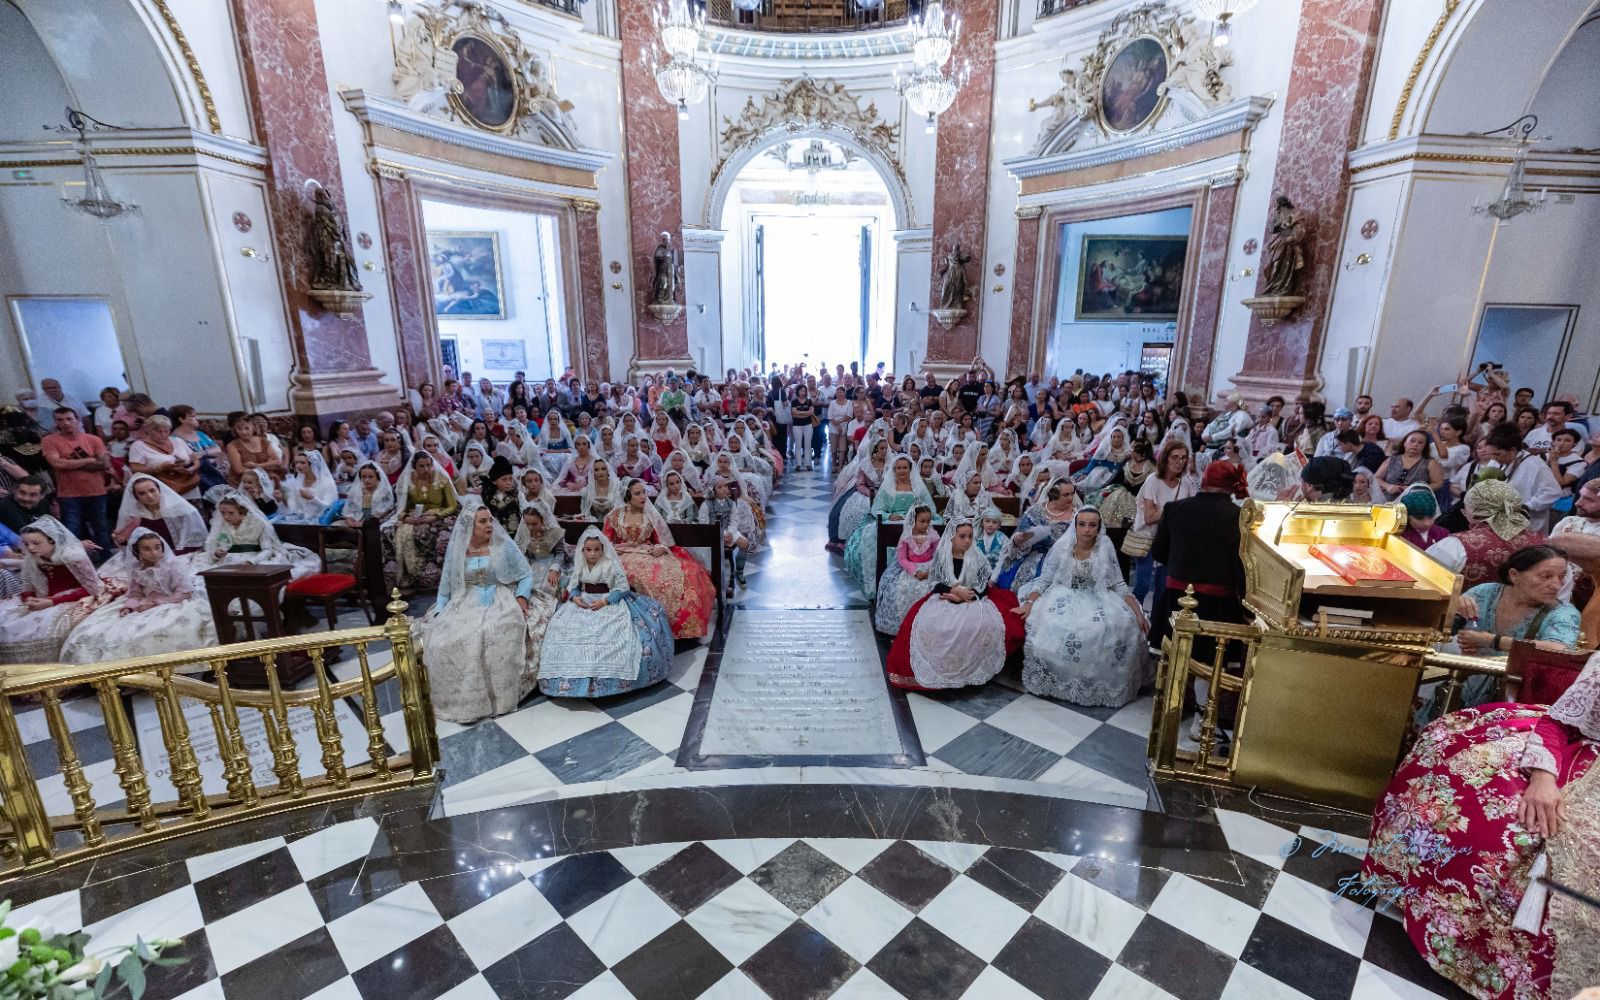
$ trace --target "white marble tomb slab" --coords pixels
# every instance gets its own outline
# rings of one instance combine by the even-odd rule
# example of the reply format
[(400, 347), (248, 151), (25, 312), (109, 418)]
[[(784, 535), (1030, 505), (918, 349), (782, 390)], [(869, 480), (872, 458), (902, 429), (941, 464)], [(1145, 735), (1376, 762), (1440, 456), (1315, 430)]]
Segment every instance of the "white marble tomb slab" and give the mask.
[(894, 755), (903, 751), (868, 611), (740, 610), (735, 616), (718, 671), (700, 749), (701, 755), (800, 756), (825, 755)]

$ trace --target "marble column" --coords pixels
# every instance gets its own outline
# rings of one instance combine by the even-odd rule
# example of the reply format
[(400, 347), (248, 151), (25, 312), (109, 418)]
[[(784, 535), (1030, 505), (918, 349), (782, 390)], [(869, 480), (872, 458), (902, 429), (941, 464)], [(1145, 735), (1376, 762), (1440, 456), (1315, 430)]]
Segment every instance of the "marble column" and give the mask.
[(405, 172), (380, 166), (376, 172), (379, 209), (394, 319), (399, 335), (400, 357), (404, 381), (411, 386), (430, 379), (438, 385), (442, 371), (437, 351), (430, 347), (432, 325), (431, 268), (425, 246), (425, 228), (412, 183)]
[(965, 304), (967, 315), (947, 329), (929, 315), (926, 368), (942, 374), (965, 370), (980, 348), (980, 316), (985, 273), (986, 226), (994, 76), (994, 46), (1000, 0), (948, 0), (946, 9), (962, 18), (962, 32), (950, 65), (966, 62), (971, 75), (950, 108), (938, 117), (933, 215), (933, 263), (929, 302), (930, 309), (938, 306), (941, 281), (938, 270), (951, 245), (959, 245), (963, 254), (973, 257), (967, 269), (970, 296)]
[(1041, 233), (1043, 209), (1038, 206), (1017, 208), (1018, 230), (1012, 277), (1012, 309), (1007, 356), (1001, 370), (1001, 375), (1025, 373), (1033, 369), (1033, 331), (1035, 320), (1039, 241)]
[(1235, 182), (1212, 187), (1195, 211), (1201, 214), (1198, 228), (1200, 245), (1193, 277), (1194, 285), (1193, 306), (1180, 356), (1174, 359), (1175, 365), (1170, 380), (1170, 390), (1183, 389), (1193, 404), (1204, 403), (1208, 398), (1219, 320), (1228, 288), (1227, 271), (1238, 188)]
[(582, 365), (574, 365), (586, 379), (607, 380), (611, 377), (607, 326), (605, 314), (605, 274), (601, 251), (598, 217), (601, 207), (599, 201), (580, 199), (575, 201), (576, 259), (580, 298)]
[(290, 314), (295, 366), (291, 376), (291, 404), (296, 413), (326, 416), (392, 406), (403, 397), (393, 388), (382, 384), (380, 372), (373, 366), (364, 319), (359, 313), (345, 318), (325, 310), (309, 297), (310, 254), (308, 240), (311, 215), (306, 183), (313, 179), (326, 188), (342, 213), (344, 209), (344, 193), (314, 0), (233, 0), (234, 19), (246, 89), (259, 142), (268, 154), (267, 184), (276, 253)]
[(629, 375), (690, 366), (687, 316), (681, 315), (669, 321), (659, 318), (645, 308), (651, 302), (654, 270), (653, 255), (662, 231), (671, 234), (681, 256), (683, 216), (677, 110), (661, 96), (645, 56), (656, 40), (650, 10), (657, 0), (617, 0), (622, 59), (622, 90), (633, 279), (635, 349)]
[[(1346, 154), (1357, 145), (1365, 116), (1385, 0), (1305, 0), (1302, 4), (1273, 185), (1273, 198), (1284, 194), (1311, 220), (1311, 232), (1303, 247), (1308, 259), (1297, 292), (1308, 300), (1294, 315), (1269, 327), (1253, 316), (1248, 334), (1245, 368), (1231, 379), (1250, 401), (1278, 394), (1289, 398), (1308, 397), (1320, 389), (1319, 369), (1331, 291), (1350, 188)], [(1266, 279), (1263, 267), (1255, 294), (1259, 295)]]

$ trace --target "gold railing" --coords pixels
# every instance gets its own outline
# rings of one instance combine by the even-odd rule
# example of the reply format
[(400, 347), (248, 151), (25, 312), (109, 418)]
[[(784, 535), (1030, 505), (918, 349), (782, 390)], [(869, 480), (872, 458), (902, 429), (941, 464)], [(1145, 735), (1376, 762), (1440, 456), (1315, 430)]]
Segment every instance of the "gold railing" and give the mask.
[[(1248, 625), (1201, 620), (1193, 596), (1184, 596), (1161, 651), (1147, 755), (1158, 778), (1253, 787), (1349, 809), (1389, 775), (1415, 736), (1410, 705), (1421, 685), (1439, 683), (1434, 702), (1438, 713), (1459, 709), (1462, 682), (1472, 674), (1495, 677), (1502, 692), (1509, 679), (1505, 660), (1335, 642), (1320, 644)], [(1192, 682), (1207, 681), (1206, 697), (1198, 703), (1199, 728), (1191, 747), (1179, 745), (1191, 724), (1185, 705)], [(1266, 785), (1285, 776), (1283, 793)]]
[[(32, 873), (275, 812), (434, 781), (439, 753), (427, 676), (414, 649), (405, 603), (396, 596), (384, 625), (292, 637), (261, 640), (90, 665), (25, 665), (0, 668), (0, 878)], [(125, 802), (118, 808), (98, 807), (63, 708), (63, 697), (85, 687), (93, 691)], [(39, 703), (58, 758), (62, 783), (72, 805), (71, 815), (48, 815), (19, 730), (18, 701), (28, 710)], [(124, 700), (137, 692), (153, 699), (176, 800), (154, 803), (146, 757), (155, 751), (140, 746)], [(184, 701), (205, 706), (227, 792), (207, 795)], [(381, 684), (398, 684), (408, 747), (398, 751), (386, 741), (377, 697)], [(356, 700), (367, 743), (365, 760), (348, 765), (336, 707), (341, 699)], [(259, 785), (241, 718), (258, 712), (275, 783)], [(305, 772), (292, 725), (309, 713), (320, 749), (321, 774)], [(300, 655), (308, 658), (315, 685), (294, 691), (280, 683), (280, 668)], [(230, 662), (259, 662), (268, 683), (265, 689), (239, 687), (229, 682)], [(353, 647), (360, 673), (341, 681), (330, 679), (328, 650)], [(392, 662), (374, 669), (369, 662), (368, 644), (388, 640)], [(214, 684), (174, 673), (197, 663), (209, 666)]]

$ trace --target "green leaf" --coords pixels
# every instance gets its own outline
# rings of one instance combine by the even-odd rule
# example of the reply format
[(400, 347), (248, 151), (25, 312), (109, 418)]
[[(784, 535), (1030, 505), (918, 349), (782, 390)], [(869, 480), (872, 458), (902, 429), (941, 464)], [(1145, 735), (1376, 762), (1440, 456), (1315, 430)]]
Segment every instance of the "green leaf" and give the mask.
[(143, 964), (135, 955), (129, 954), (118, 966), (118, 975), (121, 981), (128, 986), (132, 1000), (140, 1000), (145, 990), (145, 973)]
[(116, 967), (107, 962), (100, 970), (94, 982), (93, 993), (96, 998), (104, 997)]
[(155, 957), (141, 937), (136, 936), (136, 940), (134, 952), (141, 961), (145, 962), (149, 962)]

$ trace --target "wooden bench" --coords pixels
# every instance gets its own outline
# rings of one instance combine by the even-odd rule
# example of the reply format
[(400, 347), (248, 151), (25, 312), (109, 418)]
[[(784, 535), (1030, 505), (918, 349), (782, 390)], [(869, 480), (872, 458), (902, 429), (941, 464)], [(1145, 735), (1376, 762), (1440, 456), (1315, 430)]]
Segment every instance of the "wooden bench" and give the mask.
[[(1008, 517), (1014, 520), (1020, 516), (1020, 499), (1012, 496), (993, 497), (995, 507), (1004, 517)], [(934, 497), (935, 509), (942, 515), (949, 503), (949, 496)]]
[[(690, 522), (669, 522), (668, 527), (674, 538), (674, 544), (680, 547), (709, 549), (711, 554), (709, 571), (716, 593), (719, 624), (725, 611), (723, 546), (720, 531), (716, 525)], [(592, 521), (573, 520), (562, 518), (560, 522), (565, 530), (567, 543), (575, 545), (586, 529), (600, 526)], [(574, 559), (580, 558), (579, 553), (574, 553)]]

